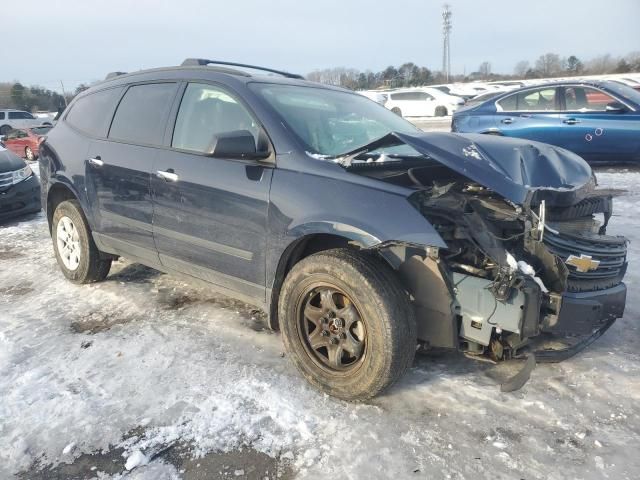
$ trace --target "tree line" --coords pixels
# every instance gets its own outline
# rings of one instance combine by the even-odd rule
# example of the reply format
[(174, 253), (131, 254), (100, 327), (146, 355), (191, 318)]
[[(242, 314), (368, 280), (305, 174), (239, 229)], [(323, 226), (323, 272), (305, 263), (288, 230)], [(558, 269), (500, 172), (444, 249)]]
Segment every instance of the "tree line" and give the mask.
[(74, 94), (70, 94), (65, 97), (59, 93), (39, 86), (33, 86), (27, 87), (18, 82), (12, 83), (8, 82), (0, 83), (0, 108), (9, 108), (33, 112), (40, 111), (56, 111), (60, 108), (64, 108), (69, 101), (73, 98)]
[(309, 80), (327, 84), (337, 85), (356, 90), (371, 90), (383, 88), (398, 88), (480, 80), (487, 81), (592, 75), (636, 72), (640, 72), (640, 50), (621, 57), (606, 54), (583, 61), (575, 55), (563, 57), (555, 53), (547, 53), (541, 56), (532, 63), (526, 60), (516, 63), (512, 74), (493, 72), (489, 61), (482, 62), (476, 70), (467, 74), (449, 76), (448, 83), (442, 72), (408, 62), (397, 67), (389, 66), (378, 72), (368, 70), (363, 72), (353, 68), (338, 67), (312, 71), (306, 76)]

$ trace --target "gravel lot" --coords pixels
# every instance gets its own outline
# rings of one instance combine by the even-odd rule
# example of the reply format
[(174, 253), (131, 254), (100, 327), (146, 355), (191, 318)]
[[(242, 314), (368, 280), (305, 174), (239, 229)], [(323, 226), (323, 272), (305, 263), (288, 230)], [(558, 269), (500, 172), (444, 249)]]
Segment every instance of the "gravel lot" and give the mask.
[[(329, 398), (308, 387), (283, 355), (280, 336), (262, 329), (260, 314), (245, 305), (217, 295), (202, 285), (192, 284), (122, 260), (116, 263), (107, 281), (91, 286), (75, 286), (65, 281), (56, 264), (43, 214), (0, 225), (0, 478), (88, 478), (111, 479), (285, 478), (574, 479), (640, 479), (640, 382), (638, 269), (640, 238), (640, 172), (609, 169), (598, 174), (602, 185), (626, 190), (617, 200), (609, 231), (624, 234), (631, 240), (627, 314), (585, 352), (559, 365), (538, 365), (526, 387), (513, 394), (500, 393), (498, 383), (521, 365), (517, 363), (494, 366), (447, 354), (420, 355), (408, 375), (392, 390), (368, 404), (350, 404)], [(124, 464), (139, 466), (128, 472)]]

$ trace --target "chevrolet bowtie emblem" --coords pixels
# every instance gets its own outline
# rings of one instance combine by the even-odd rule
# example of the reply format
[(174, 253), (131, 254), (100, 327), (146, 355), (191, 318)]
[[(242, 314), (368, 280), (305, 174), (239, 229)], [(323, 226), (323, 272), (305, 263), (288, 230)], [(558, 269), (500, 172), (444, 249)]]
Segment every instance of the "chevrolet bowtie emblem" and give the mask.
[(569, 256), (565, 263), (574, 267), (575, 267), (578, 272), (588, 272), (597, 269), (601, 261), (593, 260), (591, 256), (581, 254), (580, 257), (573, 255)]

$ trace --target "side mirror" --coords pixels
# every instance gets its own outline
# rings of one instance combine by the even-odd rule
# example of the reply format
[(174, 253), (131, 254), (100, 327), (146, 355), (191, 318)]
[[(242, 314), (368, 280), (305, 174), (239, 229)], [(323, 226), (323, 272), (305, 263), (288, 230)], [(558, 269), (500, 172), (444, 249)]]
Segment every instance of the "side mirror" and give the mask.
[(270, 154), (268, 151), (257, 152), (256, 147), (256, 140), (252, 133), (247, 130), (239, 130), (220, 133), (213, 136), (210, 144), (207, 150), (209, 156), (220, 158), (243, 159), (253, 159), (258, 160), (267, 158)]
[(607, 112), (616, 113), (623, 113), (627, 111), (628, 109), (625, 105), (619, 102), (611, 102), (606, 105), (606, 110)]

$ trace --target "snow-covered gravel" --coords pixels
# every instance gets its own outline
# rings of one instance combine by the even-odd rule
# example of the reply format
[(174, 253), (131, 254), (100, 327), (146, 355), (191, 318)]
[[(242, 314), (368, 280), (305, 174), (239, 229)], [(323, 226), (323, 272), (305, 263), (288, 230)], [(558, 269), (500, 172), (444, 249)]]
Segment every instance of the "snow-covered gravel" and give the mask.
[[(191, 456), (246, 447), (287, 461), (299, 478), (568, 479), (640, 479), (640, 382), (638, 269), (640, 265), (640, 172), (612, 171), (599, 174), (602, 185), (629, 190), (617, 199), (609, 232), (622, 232), (631, 239), (627, 315), (582, 354), (559, 365), (539, 365), (523, 389), (513, 394), (500, 393), (497, 383), (516, 367), (483, 365), (451, 354), (420, 356), (407, 376), (388, 393), (366, 405), (340, 402), (311, 389), (282, 355), (281, 337), (262, 330), (250, 307), (221, 297), (206, 288), (123, 261), (117, 262), (106, 282), (89, 286), (76, 286), (64, 280), (56, 265), (43, 214), (0, 226), (0, 479), (40, 465), (71, 462), (81, 454), (122, 446), (132, 473), (121, 472), (125, 478), (183, 478), (179, 470), (153, 456), (169, 444), (192, 445)], [(108, 476), (95, 470), (95, 478), (121, 478)]]

